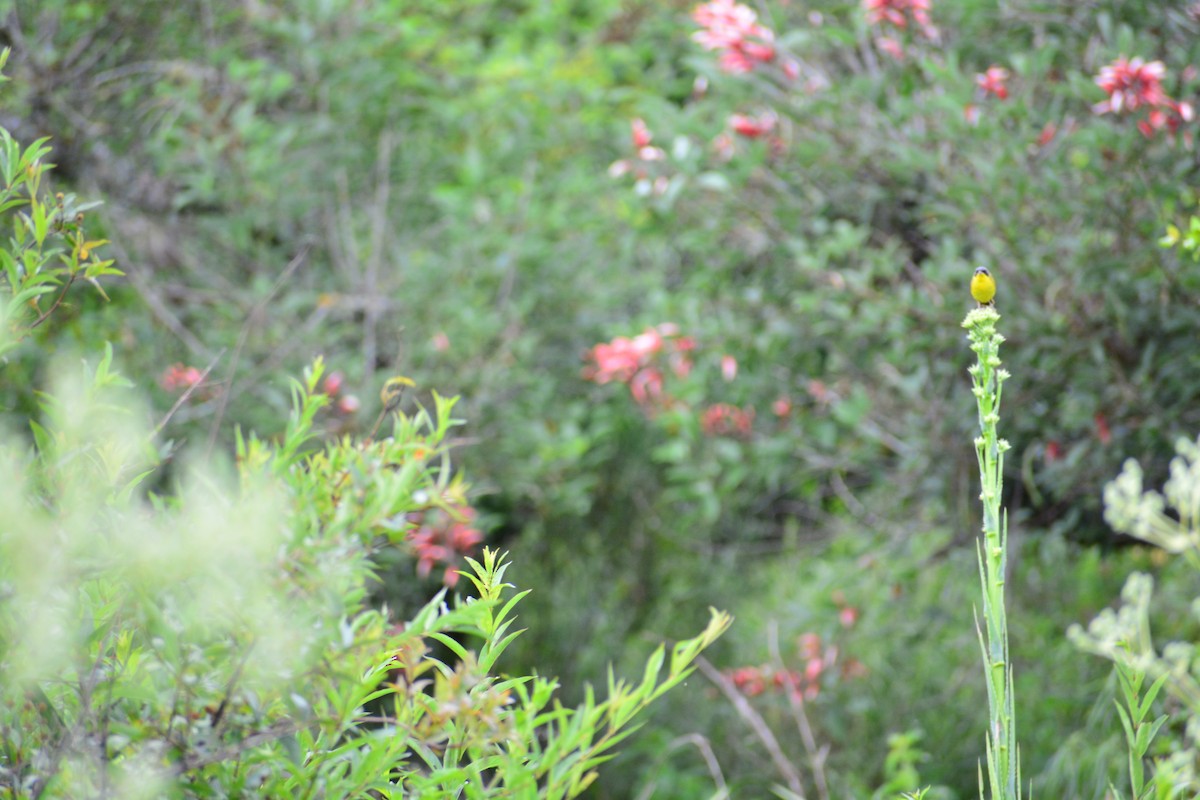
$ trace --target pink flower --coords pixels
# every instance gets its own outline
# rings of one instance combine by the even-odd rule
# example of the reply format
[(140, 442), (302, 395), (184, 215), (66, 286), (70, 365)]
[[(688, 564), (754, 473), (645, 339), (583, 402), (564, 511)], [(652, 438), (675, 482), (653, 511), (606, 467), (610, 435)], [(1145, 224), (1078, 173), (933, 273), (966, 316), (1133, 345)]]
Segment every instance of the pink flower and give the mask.
[(187, 389), (199, 383), (203, 376), (201, 371), (197, 368), (176, 363), (164, 371), (159, 379), (159, 383), (165, 391), (172, 392)]
[(1037, 142), (1037, 147), (1042, 148), (1049, 144), (1055, 137), (1058, 131), (1057, 125), (1052, 122), (1048, 122), (1043, 128), (1038, 137)]
[(789, 416), (792, 410), (792, 401), (786, 397), (780, 397), (773, 402), (772, 406), (772, 410), (775, 415), (781, 419)]
[(756, 13), (749, 7), (733, 0), (712, 0), (697, 7), (692, 14), (694, 21), (703, 28), (692, 35), (693, 39), (706, 49), (720, 52), (719, 65), (723, 71), (731, 73), (747, 73), (753, 71), (758, 65), (773, 62), (776, 57), (773, 31), (758, 23)]
[(902, 44), (897, 40), (891, 37), (881, 36), (876, 38), (875, 43), (879, 49), (897, 61), (902, 61), (905, 55)]
[(1179, 103), (1169, 100), (1163, 107), (1153, 109), (1148, 112), (1146, 119), (1139, 121), (1138, 126), (1139, 130), (1148, 138), (1152, 137), (1155, 131), (1166, 128), (1171, 135), (1175, 135), (1183, 123), (1191, 121), (1194, 117), (1193, 107), (1187, 102)]
[(725, 354), (721, 360), (721, 373), (725, 381), (730, 382), (736, 377), (738, 366), (736, 359), (731, 355)]
[(931, 4), (930, 0), (864, 0), (864, 6), (870, 23), (874, 24), (889, 25), (902, 30), (906, 28), (910, 19), (922, 28), (922, 32), (929, 38), (936, 38), (937, 32), (931, 22), (930, 16)]
[(653, 136), (643, 120), (639, 118), (633, 118), (631, 122), (632, 139), (635, 150), (640, 150), (651, 143)]
[(464, 506), (438, 511), (431, 515), (432, 521), (423, 512), (418, 515), (422, 523), (406, 536), (417, 557), (417, 574), (424, 578), (432, 574), (435, 567), (444, 566), (442, 577), (444, 586), (453, 587), (457, 583), (459, 576), (457, 572), (463, 556), (468, 555), (483, 539), (483, 535), (471, 525), (476, 514), (472, 508)]
[(740, 114), (732, 114), (729, 120), (730, 128), (739, 135), (749, 138), (758, 138), (774, 130), (778, 120), (776, 114), (772, 111), (768, 111), (757, 117)]
[(995, 95), (1000, 101), (1008, 98), (1008, 90), (1005, 83), (1009, 76), (1009, 72), (1005, 69), (998, 66), (990, 66), (985, 73), (976, 75), (976, 83), (984, 96), (990, 94)]
[(333, 398), (339, 394), (344, 382), (344, 376), (340, 371), (336, 371), (329, 374), (324, 380), (322, 385), (323, 393)]
[(1093, 106), (1093, 112), (1100, 114), (1109, 112), (1134, 111), (1143, 106), (1164, 106), (1168, 100), (1161, 83), (1165, 75), (1165, 65), (1160, 61), (1145, 63), (1140, 57), (1129, 60), (1122, 57), (1102, 69), (1095, 81), (1108, 95), (1108, 100)]
[(634, 186), (635, 192), (638, 196), (661, 195), (666, 191), (669, 185), (669, 177), (663, 174), (669, 155), (661, 148), (652, 145), (653, 136), (643, 119), (635, 118), (630, 121), (633, 150), (632, 157), (618, 159), (609, 166), (608, 173), (612, 178), (619, 178), (631, 174), (635, 180)]
[(432, 337), (432, 342), (434, 349), (438, 352), (446, 352), (450, 347), (450, 341), (447, 335), (444, 332), (440, 331)]
[(631, 340), (623, 337), (618, 337), (609, 343), (602, 343), (595, 345), (589, 354), (595, 363), (595, 367), (586, 369), (585, 376), (597, 383), (602, 384), (615, 380), (627, 383), (641, 366), (641, 358), (633, 348)]
[(607, 171), (611, 178), (618, 178), (630, 173), (633, 169), (633, 163), (627, 159), (621, 159), (612, 163)]
[(651, 401), (659, 399), (662, 395), (663, 389), (663, 375), (657, 369), (650, 368), (639, 371), (630, 381), (629, 385), (631, 394), (637, 403), (644, 405)]
[(734, 684), (743, 694), (752, 697), (765, 692), (766, 684), (762, 672), (757, 667), (743, 667), (735, 670), (731, 677)]
[[(1140, 57), (1129, 60), (1121, 57), (1101, 70), (1095, 81), (1108, 95), (1108, 99), (1093, 106), (1093, 112), (1098, 114), (1132, 112), (1145, 108), (1146, 116), (1136, 124), (1143, 135), (1149, 138), (1157, 131), (1165, 129), (1173, 136), (1178, 133), (1181, 127), (1194, 118), (1194, 110), (1190, 103), (1175, 101), (1166, 94), (1162, 84), (1167, 71), (1161, 61), (1145, 63)], [(1188, 131), (1184, 139), (1190, 143), (1191, 135)]]
[(747, 437), (751, 434), (754, 415), (753, 409), (741, 409), (728, 404), (718, 403), (707, 408), (701, 416), (701, 427), (704, 433), (709, 436), (737, 436), (743, 438)]
[(591, 363), (583, 368), (583, 377), (599, 384), (615, 381), (627, 384), (634, 400), (646, 410), (657, 408), (669, 400), (664, 391), (664, 371), (668, 365), (674, 374), (682, 378), (690, 372), (691, 360), (687, 354), (695, 345), (691, 337), (678, 337), (679, 327), (672, 323), (663, 323), (631, 338), (617, 337), (610, 342), (597, 344), (587, 353)]
[(361, 408), (361, 404), (358, 398), (353, 395), (346, 395), (341, 397), (335, 407), (338, 413), (344, 415), (351, 415), (357, 412)]
[(830, 391), (825, 383), (817, 379), (813, 379), (808, 382), (807, 389), (809, 393), (817, 403), (824, 405), (830, 402), (831, 396)]

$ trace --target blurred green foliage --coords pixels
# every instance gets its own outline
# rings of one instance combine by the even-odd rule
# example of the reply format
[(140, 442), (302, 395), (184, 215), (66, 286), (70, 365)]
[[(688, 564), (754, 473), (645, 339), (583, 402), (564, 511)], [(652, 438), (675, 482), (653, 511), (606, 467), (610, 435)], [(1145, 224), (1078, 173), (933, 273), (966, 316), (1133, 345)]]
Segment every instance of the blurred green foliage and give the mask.
[[(319, 352), (366, 398), (395, 370), (461, 399), (481, 519), (538, 589), (526, 602), (532, 630), (513, 649), (519, 661), (594, 680), (642, 636), (674, 635), (708, 604), (729, 604), (744, 624), (720, 649), (722, 668), (761, 662), (767, 621), (776, 620), (785, 643), (807, 630), (836, 630), (835, 589), (863, 613), (848, 642), (868, 675), (828, 687), (811, 705), (835, 781), (851, 797), (884, 785), (889, 735), (921, 729), (921, 778), (969, 795), (982, 741), (969, 604), (975, 573), (959, 552), (978, 528), (970, 442), (974, 420), (959, 320), (970, 305), (965, 282), (977, 262), (996, 273), (1010, 381), (1001, 433), (1012, 443), (1006, 502), (1018, 542), (1011, 617), (1025, 776), (1066, 796), (1090, 797), (1112, 777), (1095, 752), (1064, 758), (1103, 681), (1100, 665), (1080, 660), (1060, 632), (1108, 602), (1126, 567), (1147, 557), (1123, 552), (1100, 518), (1101, 487), (1128, 454), (1138, 456), (1151, 480), (1163, 477), (1174, 438), (1200, 430), (1197, 276), (1188, 251), (1155, 245), (1195, 212), (1196, 151), (1161, 134), (1144, 138), (1130, 117), (1091, 113), (1104, 96), (1093, 77), (1120, 55), (1163, 60), (1171, 97), (1195, 99), (1200, 23), (1181, 3), (933, 2), (937, 39), (869, 24), (860, 2), (765, 3), (756, 9), (800, 74), (793, 84), (763, 73), (729, 76), (693, 42), (689, 2), (620, 2), (271, 0), (239, 4), (18, 0), (0, 34), (16, 47), (5, 106), (26, 141), (50, 134), (65, 178), (106, 198), (105, 235), (129, 281), (109, 290), (113, 304), (51, 323), (80, 340), (107, 338), (145, 386), (171, 363), (210, 364), (217, 393), (184, 404), (168, 430), (177, 441), (228, 441), (233, 425), (280, 431), (290, 403), (286, 379)], [(691, 373), (663, 377), (670, 403), (650, 414), (618, 383), (595, 385), (581, 375), (589, 348), (667, 321), (696, 342)], [(719, 697), (698, 686), (661, 720), (675, 735), (703, 731), (724, 762), (726, 782), (763, 791), (776, 777)], [(597, 796), (696, 796), (693, 781), (713, 780), (694, 746), (664, 757), (648, 744)], [(628, 122), (642, 117), (664, 157), (648, 166), (660, 187), (606, 174), (613, 161), (635, 159)], [(714, 145), (732, 113), (777, 114), (776, 142), (734, 136), (728, 161)], [(703, 412), (717, 402), (756, 412), (748, 436), (707, 434)], [(382, 577), (394, 602), (414, 603), (422, 591), (403, 562)], [(982, 93), (975, 77), (995, 64), (1009, 71), (1007, 100)], [(32, 401), (16, 383), (0, 385), (0, 402), (12, 409)], [(365, 431), (371, 423), (352, 414), (325, 421), (338, 431)], [(42, 368), (32, 351), (5, 368), (32, 377)], [(1097, 712), (1095, 728), (1120, 739), (1114, 717)], [(895, 60), (878, 43), (888, 33), (904, 48)], [(722, 376), (723, 357), (737, 359), (736, 378)], [(678, 795), (661, 770), (681, 769)]]

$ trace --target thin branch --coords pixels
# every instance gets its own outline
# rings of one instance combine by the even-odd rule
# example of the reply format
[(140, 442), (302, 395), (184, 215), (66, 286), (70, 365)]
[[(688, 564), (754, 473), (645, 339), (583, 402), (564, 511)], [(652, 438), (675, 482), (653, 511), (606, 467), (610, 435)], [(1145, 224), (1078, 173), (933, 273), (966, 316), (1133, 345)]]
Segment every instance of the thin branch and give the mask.
[(370, 250), (365, 267), (363, 293), (369, 299), (363, 318), (363, 379), (367, 384), (371, 381), (376, 365), (378, 325), (381, 309), (378, 300), (378, 277), (386, 245), (385, 236), (388, 229), (388, 209), (391, 185), (390, 176), (391, 156), (393, 145), (391, 132), (386, 130), (379, 138), (376, 168), (376, 191), (371, 210), (371, 229)]
[[(288, 719), (284, 719), (276, 722), (264, 730), (247, 736), (237, 743), (220, 749), (197, 755), (186, 756), (174, 765), (172, 771), (177, 775), (182, 775), (209, 765), (237, 758), (244, 753), (261, 745), (295, 734), (307, 726)], [(314, 722), (309, 725), (318, 724)]]
[(203, 386), (205, 380), (225, 351), (223, 347), (202, 372), (196, 382), (186, 388), (171, 408), (151, 433), (151, 439), (156, 438), (177, 411), (183, 406), (193, 393)]
[[(729, 792), (721, 769), (714, 752), (707, 738), (697, 733), (692, 733), (677, 738), (668, 744), (660, 760), (664, 759), (673, 751), (687, 744), (695, 746), (700, 753), (718, 789), (717, 793), (714, 797), (722, 800), (729, 797)], [(653, 796), (654, 792), (658, 785), (658, 779), (648, 783), (637, 796), (636, 800), (650, 800)]]
[(210, 454), (215, 444), (222, 420), (226, 411), (242, 353), (254, 323), (261, 317), (263, 311), (292, 275), (306, 259), (311, 246), (306, 242), (284, 269), (268, 293), (250, 310), (242, 326), (232, 358), (225, 389), (221, 394), (221, 400), (211, 426), (205, 454)]
[(738, 713), (750, 726), (763, 744), (780, 774), (784, 777), (789, 789), (802, 800), (804, 800), (803, 785), (799, 774), (784, 754), (775, 736), (763, 718), (737, 689), (731, 680), (720, 672), (701, 656), (697, 656), (695, 663), (700, 671), (720, 689)]
[(29, 326), (28, 330), (32, 331), (41, 325), (59, 306), (62, 302), (71, 286), (76, 281), (76, 275), (72, 274), (52, 306), (44, 312)]
[[(157, 292), (146, 281), (139, 268), (134, 265), (127, 251), (118, 239), (113, 239), (109, 244), (117, 258), (125, 267), (125, 276), (137, 291), (155, 318), (182, 341), (191, 352), (198, 355), (207, 355), (210, 351), (182, 322), (163, 301)], [(120, 218), (115, 213), (113, 218)]]
[(786, 676), (787, 682), (787, 694), (793, 717), (796, 722), (803, 744), (808, 755), (819, 797), (823, 800), (829, 800), (828, 786), (824, 770), (824, 764), (829, 751), (828, 745), (818, 747), (814, 733), (804, 708), (803, 702), (797, 691), (798, 687), (792, 673), (786, 669), (781, 657), (778, 638), (778, 625), (773, 619), (768, 626), (768, 646), (773, 665), (779, 674)]

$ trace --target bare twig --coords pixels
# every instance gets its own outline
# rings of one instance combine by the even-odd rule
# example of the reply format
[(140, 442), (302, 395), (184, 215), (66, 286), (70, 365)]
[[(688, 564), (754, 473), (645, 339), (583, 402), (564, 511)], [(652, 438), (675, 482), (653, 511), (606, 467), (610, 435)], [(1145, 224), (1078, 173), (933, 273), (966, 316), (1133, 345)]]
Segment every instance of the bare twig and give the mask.
[(133, 266), (129, 255), (119, 240), (115, 239), (109, 243), (119, 261), (124, 267), (125, 275), (140, 295), (155, 318), (182, 341), (193, 354), (206, 355), (210, 352), (167, 306), (157, 292), (148, 283), (137, 267)]
[[(289, 719), (281, 719), (266, 729), (247, 736), (235, 744), (200, 754), (187, 755), (173, 766), (173, 772), (179, 776), (212, 764), (237, 758), (246, 752), (264, 744), (295, 734), (306, 726)], [(309, 725), (318, 724), (314, 722)]]
[(370, 250), (364, 272), (363, 294), (368, 298), (363, 321), (363, 381), (369, 384), (373, 376), (376, 362), (378, 326), (381, 308), (377, 301), (379, 272), (386, 245), (385, 236), (388, 229), (388, 209), (391, 185), (390, 175), (391, 155), (393, 145), (391, 131), (385, 130), (379, 138), (376, 168), (376, 188), (374, 201), (371, 210), (371, 231)]
[[(721, 799), (729, 797), (729, 791), (721, 769), (711, 745), (707, 738), (697, 733), (691, 733), (677, 738), (668, 744), (664, 756), (672, 751), (689, 744), (695, 746), (700, 753), (718, 790), (715, 798)], [(657, 785), (656, 781), (647, 785), (639, 794), (636, 800), (650, 800)]]
[(772, 731), (763, 718), (737, 689), (731, 680), (714, 667), (703, 656), (697, 656), (695, 663), (700, 671), (716, 685), (731, 703), (740, 716), (746, 721), (763, 744), (780, 774), (782, 775), (790, 790), (803, 800), (803, 785), (799, 774), (785, 755)]
[(62, 302), (71, 286), (76, 279), (76, 275), (72, 274), (60, 293), (51, 307), (44, 312), (29, 326), (29, 330), (37, 329), (59, 306)]
[(153, 430), (151, 438), (157, 437), (175, 413), (179, 410), (195, 391), (202, 387), (205, 380), (225, 351), (223, 348), (201, 373), (197, 381), (186, 388), (168, 412)]
[(307, 242), (286, 266), (270, 290), (249, 312), (239, 334), (238, 340), (232, 357), (224, 392), (210, 428), (209, 438), (206, 448), (206, 454), (211, 454), (226, 410), (240, 360), (241, 354), (254, 324), (261, 316), (266, 307), (299, 267), (306, 259), (311, 246)]
[(791, 672), (784, 665), (780, 654), (777, 623), (772, 619), (768, 627), (768, 646), (771, 659), (777, 673), (786, 676), (788, 684), (786, 694), (803, 743), (808, 756), (818, 794), (821, 800), (829, 800), (828, 786), (824, 770), (824, 764), (829, 751), (828, 745), (818, 747), (814, 733), (804, 708), (803, 701), (797, 692), (798, 688)]

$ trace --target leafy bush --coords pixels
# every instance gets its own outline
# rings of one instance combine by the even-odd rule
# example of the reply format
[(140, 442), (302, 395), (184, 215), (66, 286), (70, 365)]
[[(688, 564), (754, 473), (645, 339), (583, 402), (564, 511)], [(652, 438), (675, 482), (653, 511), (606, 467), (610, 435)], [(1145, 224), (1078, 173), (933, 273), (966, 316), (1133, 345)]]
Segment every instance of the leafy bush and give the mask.
[[(31, 426), (34, 446), (9, 428), (0, 441), (0, 498), (6, 511), (0, 546), (0, 785), (5, 797), (227, 797), (243, 795), (357, 797), (574, 797), (582, 793), (649, 704), (686, 678), (697, 655), (723, 633), (732, 620), (715, 609), (701, 636), (653, 652), (637, 684), (609, 677), (606, 700), (597, 700), (589, 686), (578, 709), (559, 704), (553, 679), (499, 673), (496, 662), (518, 634), (512, 612), (528, 591), (513, 595), (503, 578), (508, 567), (493, 549), (468, 562), (475, 596), (449, 598), (444, 588), (412, 615), (403, 618), (371, 601), (381, 552), (403, 550), (422, 560), (450, 562), (458, 553), (426, 536), (416, 521), (434, 513), (460, 515), (469, 488), (450, 462), (453, 401), (434, 394), (434, 409), (404, 414), (396, 379), (385, 385), (383, 414), (393, 421), (392, 436), (334, 439), (318, 446), (314, 423), (335, 389), (319, 357), (292, 390), (292, 410), (277, 442), (238, 433), (236, 471), (187, 451), (168, 491), (147, 491), (148, 480), (160, 471), (161, 424), (148, 433), (131, 383), (113, 372), (111, 346), (102, 359), (74, 375), (60, 361)], [(11, 349), (56, 310), (72, 281), (118, 273), (84, 251), (100, 245), (61, 223), (71, 200), (47, 208), (39, 193), (44, 145), (22, 150), (0, 129), (8, 212), (17, 235), (1, 253), (9, 281), (2, 349)], [(60, 284), (58, 301), (43, 311), (31, 302)], [(203, 377), (181, 369), (178, 379), (195, 391)], [(51, 232), (74, 246), (58, 251), (46, 245)]]
[[(233, 11), (199, 3), (42, 0), (4, 23), (22, 78), (13, 106), (31, 141), (52, 131), (69, 179), (99, 186), (112, 210), (96, 217), (130, 281), (104, 284), (114, 303), (82, 315), (60, 305), (65, 340), (108, 341), (131, 372), (176, 388), (153, 396), (171, 442), (231, 442), (236, 426), (281, 436), (290, 409), (289, 377), (323, 351), (341, 386), (318, 420), (338, 436), (370, 430), (364, 402), (385, 375), (401, 372), (461, 396), (462, 437), (487, 443), (460, 454), (480, 489), (470, 522), (432, 509), (420, 524), (439, 537), (461, 524), (510, 550), (534, 593), (522, 606), (532, 629), (508, 650), (515, 663), (553, 667), (570, 689), (679, 623), (679, 609), (729, 604), (750, 626), (713, 658), (718, 672), (770, 663), (762, 643), (770, 620), (781, 625), (784, 662), (808, 663), (786, 643), (832, 626), (870, 672), (844, 685), (831, 675), (810, 708), (818, 740), (830, 742), (829, 773), (857, 797), (890, 783), (887, 739), (922, 728), (920, 777), (973, 793), (976, 755), (971, 720), (921, 717), (924, 698), (954, 696), (967, 714), (980, 703), (956, 677), (975, 669), (969, 622), (939, 607), (967, 602), (958, 550), (977, 526), (967, 435), (972, 422), (958, 327), (971, 268), (985, 262), (998, 277), (1012, 373), (1006, 491), (1019, 549), (1010, 579), (1016, 683), (1044, 689), (1034, 709), (1021, 709), (1026, 775), (1055, 796), (1097, 796), (1111, 779), (1112, 711), (1093, 702), (1100, 676), (1060, 641), (1062, 629), (1106, 604), (1114, 573), (1153, 562), (1102, 525), (1101, 486), (1128, 454), (1138, 456), (1151, 482), (1166, 478), (1171, 442), (1200, 428), (1192, 356), (1196, 326), (1192, 170), (1198, 21), (1189, 8), (1159, 3), (757, 3), (746, 36), (721, 39), (690, 3), (282, 2)], [(705, 735), (730, 787), (764, 791), (779, 776), (742, 737), (741, 719), (690, 698), (670, 706), (653, 747)], [(648, 406), (618, 381), (590, 382), (586, 353), (665, 325), (693, 343), (687, 374), (674, 371), (668, 345), (641, 364), (662, 374), (660, 398)], [(396, 549), (378, 553), (377, 599), (413, 611), (431, 590), (411, 570), (454, 576), (456, 566)], [(631, 796), (650, 782), (638, 770), (680, 768), (694, 785), (716, 785), (700, 746), (637, 753), (598, 795)], [(34, 348), (10, 362), (6, 404), (33, 415), (41, 364)], [(863, 612), (854, 630), (838, 630), (833, 590)], [(1161, 594), (1179, 602), (1186, 580), (1166, 572)], [(882, 687), (885, 669), (904, 676), (900, 691)]]

